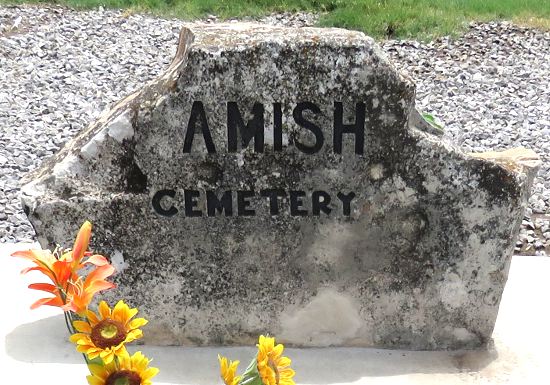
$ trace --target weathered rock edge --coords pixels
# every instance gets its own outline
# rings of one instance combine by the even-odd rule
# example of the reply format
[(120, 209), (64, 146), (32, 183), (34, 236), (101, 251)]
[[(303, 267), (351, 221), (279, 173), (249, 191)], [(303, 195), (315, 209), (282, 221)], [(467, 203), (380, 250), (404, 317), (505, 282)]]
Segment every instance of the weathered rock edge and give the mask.
[[(307, 346), (346, 345), (413, 348), (417, 349), (468, 348), (482, 346), (490, 337), (507, 276), (510, 259), (533, 178), (540, 163), (533, 151), (517, 150), (512, 154), (466, 154), (436, 136), (437, 132), (414, 110), (414, 84), (391, 66), (371, 39), (357, 32), (310, 28), (299, 30), (241, 24), (222, 26), (192, 26), (182, 29), (176, 57), (163, 75), (116, 105), (38, 169), (26, 175), (21, 201), (43, 247), (70, 243), (80, 223), (89, 218), (95, 224), (93, 249), (108, 254), (121, 273), (115, 278), (121, 288), (105, 295), (108, 299), (125, 298), (151, 320), (145, 341), (160, 344), (251, 344), (259, 333), (269, 332), (293, 344)], [(379, 263), (365, 259), (353, 272), (338, 269), (345, 261), (327, 268), (310, 256), (285, 246), (286, 258), (277, 255), (278, 265), (251, 254), (249, 261), (234, 260), (255, 248), (243, 246), (206, 252), (197, 237), (186, 239), (163, 228), (148, 206), (153, 187), (161, 185), (148, 165), (137, 135), (155, 130), (153, 123), (170, 99), (187, 91), (182, 79), (188, 69), (190, 53), (218, 56), (221, 49), (238, 54), (257, 48), (255, 36), (276, 45), (296, 40), (331, 49), (339, 45), (367, 53), (366, 64), (375, 64), (400, 97), (403, 114), (380, 143), (389, 147), (376, 158), (383, 171), (365, 166), (356, 184), (371, 183), (370, 192), (384, 196), (374, 204), (387, 200), (406, 209), (377, 210), (355, 221), (375, 227), (376, 231), (335, 219), (334, 230), (350, 236), (360, 247), (380, 253)], [(258, 268), (242, 282), (237, 270), (261, 263), (269, 264), (269, 269)], [(297, 236), (294, 249), (300, 249), (304, 239)], [(268, 276), (279, 282), (280, 287), (264, 281)], [(241, 233), (233, 234), (237, 242), (245, 242)], [(197, 172), (197, 180), (207, 180), (209, 176)], [(178, 221), (172, 228), (184, 225)]]

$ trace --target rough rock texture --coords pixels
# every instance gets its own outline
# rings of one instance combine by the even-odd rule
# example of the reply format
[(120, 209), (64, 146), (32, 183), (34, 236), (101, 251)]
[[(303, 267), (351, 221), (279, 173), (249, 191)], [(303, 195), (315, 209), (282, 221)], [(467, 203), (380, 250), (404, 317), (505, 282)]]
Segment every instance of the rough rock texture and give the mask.
[(176, 58), (167, 71), (157, 80), (127, 98), (70, 142), (61, 152), (29, 176), (23, 191), (23, 206), (44, 247), (54, 242), (69, 243), (79, 223), (88, 218), (95, 224), (94, 249), (109, 255), (120, 271), (116, 279), (120, 289), (106, 295), (111, 299), (124, 298), (150, 318), (147, 341), (158, 343), (233, 344), (252, 343), (259, 333), (267, 332), (296, 345), (359, 345), (421, 349), (478, 347), (487, 341), (491, 334), (530, 186), (539, 162), (535, 154), (526, 149), (504, 154), (467, 155), (440, 138), (437, 130), (424, 123), (414, 108), (414, 84), (392, 67), (373, 40), (360, 33), (334, 29), (287, 29), (249, 24), (195, 25), (183, 30)]

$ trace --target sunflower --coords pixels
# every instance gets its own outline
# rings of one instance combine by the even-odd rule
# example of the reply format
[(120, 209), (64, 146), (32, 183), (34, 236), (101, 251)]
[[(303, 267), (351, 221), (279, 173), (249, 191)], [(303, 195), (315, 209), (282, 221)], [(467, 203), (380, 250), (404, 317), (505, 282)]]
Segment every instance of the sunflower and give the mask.
[(275, 345), (275, 339), (272, 337), (268, 337), (261, 335), (259, 339), (258, 347), (257, 364), (258, 371), (264, 385), (296, 385), (292, 378), (295, 374), (294, 370), (290, 368), (291, 360), (287, 357), (282, 357), (284, 346), (281, 344)]
[(70, 340), (77, 345), (77, 350), (82, 353), (86, 353), (90, 360), (100, 357), (106, 365), (111, 363), (115, 356), (121, 357), (128, 355), (125, 344), (142, 337), (142, 332), (139, 328), (149, 322), (143, 318), (132, 319), (139, 311), (135, 308), (131, 309), (121, 300), (111, 310), (105, 301), (101, 301), (98, 308), (99, 314), (97, 315), (92, 311), (86, 311), (87, 321), (74, 321), (73, 325), (78, 332), (71, 336)]
[(153, 367), (148, 367), (150, 360), (139, 351), (130, 356), (120, 357), (118, 364), (114, 361), (104, 365), (92, 364), (88, 365), (91, 374), (87, 378), (89, 385), (152, 385), (151, 378), (155, 376), (160, 370)]
[(236, 385), (240, 383), (241, 377), (239, 376), (235, 376), (237, 368), (239, 364), (239, 360), (233, 361), (228, 361), (226, 357), (219, 356), (218, 354), (218, 358), (220, 366), (220, 374), (223, 381), (225, 385)]

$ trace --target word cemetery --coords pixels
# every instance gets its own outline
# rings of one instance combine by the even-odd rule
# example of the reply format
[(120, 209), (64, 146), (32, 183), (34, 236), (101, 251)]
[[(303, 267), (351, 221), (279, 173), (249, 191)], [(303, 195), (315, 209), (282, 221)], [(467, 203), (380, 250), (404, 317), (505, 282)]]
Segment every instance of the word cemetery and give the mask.
[[(226, 191), (219, 197), (215, 191), (207, 190), (205, 196), (201, 197), (201, 192), (197, 190), (184, 190), (182, 199), (178, 200), (184, 204), (183, 209), (186, 217), (196, 217), (221, 215), (230, 216), (234, 215), (241, 216), (256, 216), (256, 209), (251, 207), (250, 198), (256, 195), (254, 191)], [(308, 197), (311, 210), (306, 209), (305, 199), (307, 195), (305, 191), (292, 191), (286, 192), (282, 190), (271, 189), (269, 190), (261, 190), (258, 194), (268, 200), (266, 208), (270, 215), (280, 215), (281, 209), (280, 199), (289, 199), (289, 212), (291, 216), (305, 216), (309, 215), (318, 216), (322, 213), (329, 215), (334, 210), (330, 206), (333, 199), (326, 191), (313, 191)], [(160, 203), (164, 197), (176, 198), (177, 193), (173, 190), (160, 190), (153, 197), (152, 204), (155, 211), (160, 215), (169, 217), (178, 214), (179, 210), (173, 203), (167, 209)], [(335, 195), (339, 201), (340, 211), (344, 216), (349, 216), (351, 212), (351, 202), (355, 196), (353, 192), (346, 194), (340, 192)], [(198, 210), (198, 202), (200, 198), (206, 201), (206, 211)], [(233, 203), (236, 196), (236, 210)]]

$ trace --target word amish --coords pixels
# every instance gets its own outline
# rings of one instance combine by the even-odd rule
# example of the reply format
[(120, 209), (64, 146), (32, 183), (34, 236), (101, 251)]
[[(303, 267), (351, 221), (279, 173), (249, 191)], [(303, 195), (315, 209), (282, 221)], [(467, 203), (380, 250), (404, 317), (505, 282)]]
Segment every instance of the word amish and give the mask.
[[(227, 152), (239, 152), (239, 133), (241, 138), (241, 149), (246, 148), (254, 138), (254, 153), (264, 153), (265, 122), (264, 115), (265, 108), (263, 104), (256, 102), (252, 109), (253, 118), (245, 123), (236, 102), (227, 102)], [(347, 124), (343, 122), (344, 107), (342, 102), (335, 102), (333, 114), (333, 130), (332, 145), (334, 153), (342, 155), (342, 144), (344, 134), (353, 135), (355, 140), (354, 150), (356, 155), (364, 154), (365, 118), (365, 103), (359, 103), (355, 104), (355, 123)], [(313, 143), (302, 143), (297, 138), (293, 138), (294, 146), (304, 154), (314, 154), (320, 151), (326, 141), (322, 128), (304, 116), (306, 112), (310, 114), (318, 114), (322, 111), (317, 105), (311, 102), (298, 102), (293, 110), (292, 115), (295, 123), (300, 127), (310, 132), (315, 139)], [(188, 125), (185, 134), (183, 153), (191, 153), (194, 140), (198, 127), (202, 134), (207, 152), (214, 155), (220, 149), (216, 149), (211, 133), (203, 103), (199, 101), (195, 101), (192, 106)], [(273, 103), (273, 151), (278, 152), (283, 151), (283, 116), (281, 103)]]

